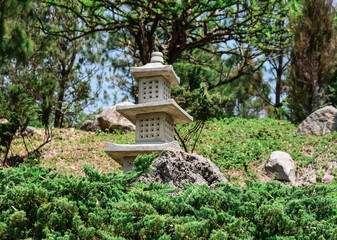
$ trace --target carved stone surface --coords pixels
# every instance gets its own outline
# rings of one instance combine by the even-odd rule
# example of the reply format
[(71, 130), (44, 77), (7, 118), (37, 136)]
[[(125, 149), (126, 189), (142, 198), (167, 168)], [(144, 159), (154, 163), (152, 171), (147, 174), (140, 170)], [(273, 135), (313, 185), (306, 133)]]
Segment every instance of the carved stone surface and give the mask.
[(196, 154), (189, 154), (184, 152), (180, 150), (172, 149), (168, 149), (163, 151), (159, 157), (152, 162), (151, 167), (155, 169), (151, 173), (144, 174), (135, 181), (147, 184), (151, 182), (157, 182), (171, 185), (178, 188), (184, 189), (184, 183), (195, 184), (205, 184), (210, 186), (217, 182), (229, 182), (226, 178), (219, 168), (208, 159)]
[(130, 71), (132, 75), (137, 82), (141, 79), (139, 78), (158, 76), (163, 76), (166, 80), (170, 82), (171, 85), (177, 84), (181, 83), (179, 78), (174, 71), (172, 65), (163, 65), (164, 61), (163, 60), (163, 54), (159, 52), (153, 52), (152, 55), (151, 62), (143, 66), (139, 67), (131, 67)]
[(123, 164), (124, 158), (133, 157), (134, 157), (134, 160), (138, 155), (149, 154), (150, 154), (154, 152), (158, 152), (159, 153), (166, 149), (171, 148), (181, 150), (181, 149), (177, 141), (173, 141), (168, 143), (152, 142), (141, 143), (129, 144), (117, 144), (106, 142), (105, 147), (105, 151), (107, 154), (121, 165), (123, 166)]
[(193, 121), (193, 117), (191, 116), (185, 111), (172, 99), (168, 99), (168, 100), (152, 102), (144, 103), (140, 104), (120, 106), (119, 104), (117, 107), (117, 111), (133, 123), (136, 124), (136, 116), (140, 114), (149, 114), (161, 112), (165, 112), (173, 118), (174, 124), (184, 123), (188, 123), (192, 121)]
[(152, 77), (146, 77), (140, 78), (139, 83), (139, 103), (144, 103), (149, 102), (166, 100), (171, 98), (171, 90), (170, 83), (164, 77), (160, 76), (154, 76)]
[(136, 143), (147, 142), (169, 142), (174, 141), (174, 129), (173, 120), (169, 114), (163, 113), (154, 113), (150, 114), (141, 114), (137, 116), (136, 127)]
[(171, 97), (171, 84), (179, 84), (180, 80), (175, 73), (171, 65), (164, 65), (163, 54), (159, 52), (154, 52), (151, 56), (151, 62), (141, 67), (132, 67), (130, 72), (138, 83), (139, 87), (139, 104), (131, 105), (120, 105), (116, 106), (116, 111), (128, 119), (131, 123), (136, 124), (136, 144), (132, 144), (126, 145), (107, 143), (105, 150), (109, 156), (116, 160), (123, 168), (124, 172), (130, 171), (133, 167), (133, 162), (138, 154), (149, 154), (153, 152), (160, 152), (164, 150), (168, 147), (181, 150), (177, 141), (174, 141), (174, 124), (181, 123), (188, 123), (193, 121), (193, 118), (180, 107)]

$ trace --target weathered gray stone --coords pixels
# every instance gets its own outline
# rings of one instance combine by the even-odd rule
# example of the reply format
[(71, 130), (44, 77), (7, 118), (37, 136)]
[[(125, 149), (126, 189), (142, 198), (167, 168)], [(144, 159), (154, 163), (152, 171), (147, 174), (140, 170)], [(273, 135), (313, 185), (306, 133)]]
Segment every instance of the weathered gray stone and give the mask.
[(136, 143), (149, 142), (170, 142), (174, 141), (174, 127), (173, 120), (170, 115), (163, 112), (158, 113), (144, 114), (137, 115), (136, 124)]
[(161, 76), (153, 76), (151, 77), (144, 77), (140, 78), (138, 83), (139, 85), (139, 90), (138, 103), (142, 103), (158, 101), (166, 100), (171, 98), (171, 87), (170, 82), (163, 77)]
[(109, 108), (104, 111), (98, 116), (97, 120), (102, 131), (105, 131), (105, 129), (109, 129), (110, 133), (111, 132), (116, 129), (130, 131), (135, 131), (135, 125), (132, 123), (127, 119), (120, 114), (116, 109), (119, 106), (130, 106), (135, 104), (128, 102), (123, 102)]
[(322, 182), (326, 184), (328, 184), (332, 182), (334, 178), (333, 176), (327, 173), (326, 173), (322, 179)]
[(294, 162), (289, 154), (281, 151), (274, 151), (271, 155), (267, 164), (265, 168), (268, 174), (273, 174), (277, 173), (277, 180), (287, 181), (292, 183), (295, 184), (296, 177), (295, 174), (295, 170), (296, 170)]
[[(322, 135), (323, 131), (325, 131), (325, 133), (329, 133), (337, 130), (337, 109), (332, 106), (327, 106), (314, 112), (307, 117), (299, 126), (296, 132), (298, 134), (306, 134), (307, 136), (318, 135)], [(326, 126), (324, 130), (324, 125)]]
[(175, 73), (171, 65), (164, 65), (163, 54), (159, 52), (153, 52), (151, 55), (151, 62), (141, 67), (135, 67), (131, 68), (131, 74), (138, 83), (139, 89), (139, 97), (138, 95), (139, 104), (133, 105), (120, 105), (116, 106), (116, 111), (118, 112), (134, 124), (136, 124), (136, 144), (128, 145), (123, 145), (106, 143), (106, 152), (122, 166), (125, 173), (133, 168), (133, 161), (138, 154), (145, 154), (153, 152), (161, 152), (169, 146), (180, 149), (178, 142), (174, 141), (174, 124), (191, 122), (194, 119), (180, 107), (171, 97), (171, 84), (179, 84), (180, 80)]
[(181, 149), (177, 141), (173, 141), (168, 143), (156, 142), (137, 143), (133, 144), (116, 144), (108, 142), (106, 142), (105, 147), (105, 151), (107, 154), (121, 165), (125, 165), (123, 164), (124, 158), (128, 158), (132, 157), (135, 159), (138, 155), (149, 154), (156, 152), (160, 153), (164, 150), (168, 149), (168, 148), (181, 150)]
[(81, 125), (79, 129), (85, 131), (89, 132), (93, 132), (100, 131), (101, 129), (97, 120), (96, 121), (92, 120), (85, 120)]
[(167, 100), (152, 102), (145, 103), (133, 105), (118, 105), (116, 108), (118, 112), (135, 124), (136, 122), (136, 116), (139, 114), (147, 114), (151, 115), (151, 113), (164, 112), (169, 115), (173, 118), (174, 124), (184, 123), (188, 123), (193, 121), (193, 117), (191, 116), (185, 111), (172, 99)]
[(163, 54), (160, 52), (153, 52), (151, 56), (151, 62), (143, 66), (139, 67), (131, 67), (130, 71), (132, 75), (137, 82), (142, 78), (147, 77), (160, 76), (164, 77), (167, 81), (169, 81), (171, 85), (177, 84), (181, 83), (179, 78), (176, 74), (172, 66), (173, 65), (163, 65), (164, 61), (163, 60)]
[(152, 162), (151, 167), (155, 169), (151, 173), (144, 174), (135, 181), (147, 184), (151, 182), (157, 182), (167, 184), (184, 190), (184, 183), (195, 184), (205, 184), (210, 186), (217, 182), (229, 182), (224, 175), (217, 166), (213, 164), (210, 160), (198, 155), (194, 154), (189, 154), (184, 152), (180, 150), (172, 149), (168, 149), (163, 151), (159, 157)]

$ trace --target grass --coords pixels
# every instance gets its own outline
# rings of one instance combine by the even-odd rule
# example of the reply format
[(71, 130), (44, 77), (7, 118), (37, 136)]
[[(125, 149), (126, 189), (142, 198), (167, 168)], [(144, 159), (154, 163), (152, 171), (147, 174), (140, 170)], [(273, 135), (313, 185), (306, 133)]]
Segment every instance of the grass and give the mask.
[[(70, 129), (54, 129), (53, 131), (54, 135), (52, 141), (43, 147), (40, 159), (40, 165), (53, 169), (53, 171), (57, 171), (76, 176), (84, 176), (83, 165), (87, 164), (102, 173), (106, 172), (117, 171), (121, 172), (122, 168), (118, 164), (105, 154), (104, 150), (105, 142), (126, 143), (132, 143), (134, 138), (134, 133), (129, 133), (115, 132), (114, 134), (110, 134), (103, 132), (99, 133), (89, 132), (85, 132), (80, 130)], [(12, 153), (13, 155), (18, 154), (25, 154), (24, 145), (22, 139), (17, 139), (13, 142)], [(32, 149), (44, 140), (42, 135), (36, 134), (29, 138), (29, 148)]]
[[(231, 118), (226, 118), (219, 120), (215, 119), (207, 122), (205, 127), (196, 146), (195, 153), (202, 155), (212, 160), (231, 181), (242, 182), (246, 179), (257, 181), (262, 181), (266, 180), (264, 169), (271, 153), (278, 150), (287, 152), (291, 155), (297, 166), (297, 171), (300, 175), (309, 168), (317, 172), (317, 176), (321, 177), (327, 172), (335, 176), (337, 175), (337, 146), (337, 132), (323, 136), (308, 137), (295, 134), (297, 127), (288, 122), (271, 119), (252, 120)], [(128, 144), (135, 142), (135, 133), (126, 133), (116, 132), (112, 134), (86, 132), (78, 130), (60, 129), (55, 129), (52, 142), (43, 148), (40, 164), (58, 171), (77, 176), (83, 175), (83, 165), (86, 164), (96, 169), (100, 172), (106, 172), (117, 171), (121, 174), (121, 167), (104, 153), (105, 142), (122, 143)], [(24, 146), (21, 139), (16, 139), (13, 145), (12, 154), (24, 154)], [(43, 139), (41, 135), (35, 135), (30, 139), (31, 148)], [(182, 134), (188, 131), (189, 126), (182, 126), (180, 130)], [(191, 150), (193, 142), (188, 145)]]
[[(195, 152), (210, 159), (226, 174), (228, 178), (241, 179), (263, 180), (264, 176), (264, 167), (273, 151), (283, 151), (287, 152), (291, 155), (297, 166), (298, 173), (301, 174), (309, 167), (323, 174), (328, 172), (335, 176), (337, 172), (336, 164), (337, 154), (337, 132), (323, 136), (316, 136), (310, 137), (295, 134), (296, 126), (286, 121), (282, 121), (271, 119), (265, 119), (253, 120), (229, 118), (230, 119), (212, 120), (207, 122), (204, 130), (199, 139)], [(188, 127), (183, 127), (181, 131), (187, 131)], [(192, 143), (188, 146), (191, 147)]]

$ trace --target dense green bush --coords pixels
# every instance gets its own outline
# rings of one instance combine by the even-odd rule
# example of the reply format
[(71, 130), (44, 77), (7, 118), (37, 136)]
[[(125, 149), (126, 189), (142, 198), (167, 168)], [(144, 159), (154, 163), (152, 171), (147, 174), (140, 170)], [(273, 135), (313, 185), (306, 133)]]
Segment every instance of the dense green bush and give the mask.
[(129, 179), (138, 173), (132, 172), (126, 175), (120, 175), (112, 174), (104, 175), (85, 167), (86, 177), (77, 178), (57, 173), (53, 173), (46, 169), (37, 167), (23, 169), (15, 168), (0, 171), (0, 239), (159, 239), (337, 239), (337, 208), (336, 185), (322, 186), (310, 186), (302, 188), (286, 186), (276, 182), (261, 184), (247, 181), (246, 186), (242, 188), (225, 183), (218, 184), (216, 190), (210, 190), (205, 186), (188, 185), (186, 191), (179, 193), (168, 186), (155, 183), (148, 185), (139, 184), (129, 185)]

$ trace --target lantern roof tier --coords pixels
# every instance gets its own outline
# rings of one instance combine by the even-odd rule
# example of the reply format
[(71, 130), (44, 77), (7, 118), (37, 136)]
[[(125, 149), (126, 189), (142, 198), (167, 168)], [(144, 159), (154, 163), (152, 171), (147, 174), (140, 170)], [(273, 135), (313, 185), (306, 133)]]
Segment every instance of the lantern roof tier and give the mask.
[(139, 104), (131, 105), (116, 106), (116, 111), (125, 117), (134, 124), (136, 124), (136, 116), (140, 114), (150, 114), (164, 112), (172, 117), (174, 124), (189, 123), (193, 121), (193, 117), (191, 116), (185, 111), (172, 99), (167, 99), (169, 100), (164, 100), (160, 101), (143, 103)]
[(171, 85), (179, 84), (180, 83), (180, 79), (176, 74), (172, 66), (173, 65), (164, 65), (163, 57), (162, 53), (158, 52), (153, 52), (152, 55), (151, 62), (143, 66), (139, 67), (131, 67), (130, 70), (131, 74), (136, 81), (138, 82), (140, 78), (158, 76), (162, 76), (169, 81)]
[(124, 159), (130, 157), (134, 157), (135, 159), (138, 155), (149, 154), (156, 152), (160, 153), (168, 148), (172, 148), (176, 149), (181, 150), (181, 149), (178, 142), (177, 141), (173, 141), (168, 143), (158, 142), (137, 143), (133, 144), (116, 144), (108, 142), (106, 142), (105, 147), (105, 151), (107, 154), (121, 165), (123, 166)]

